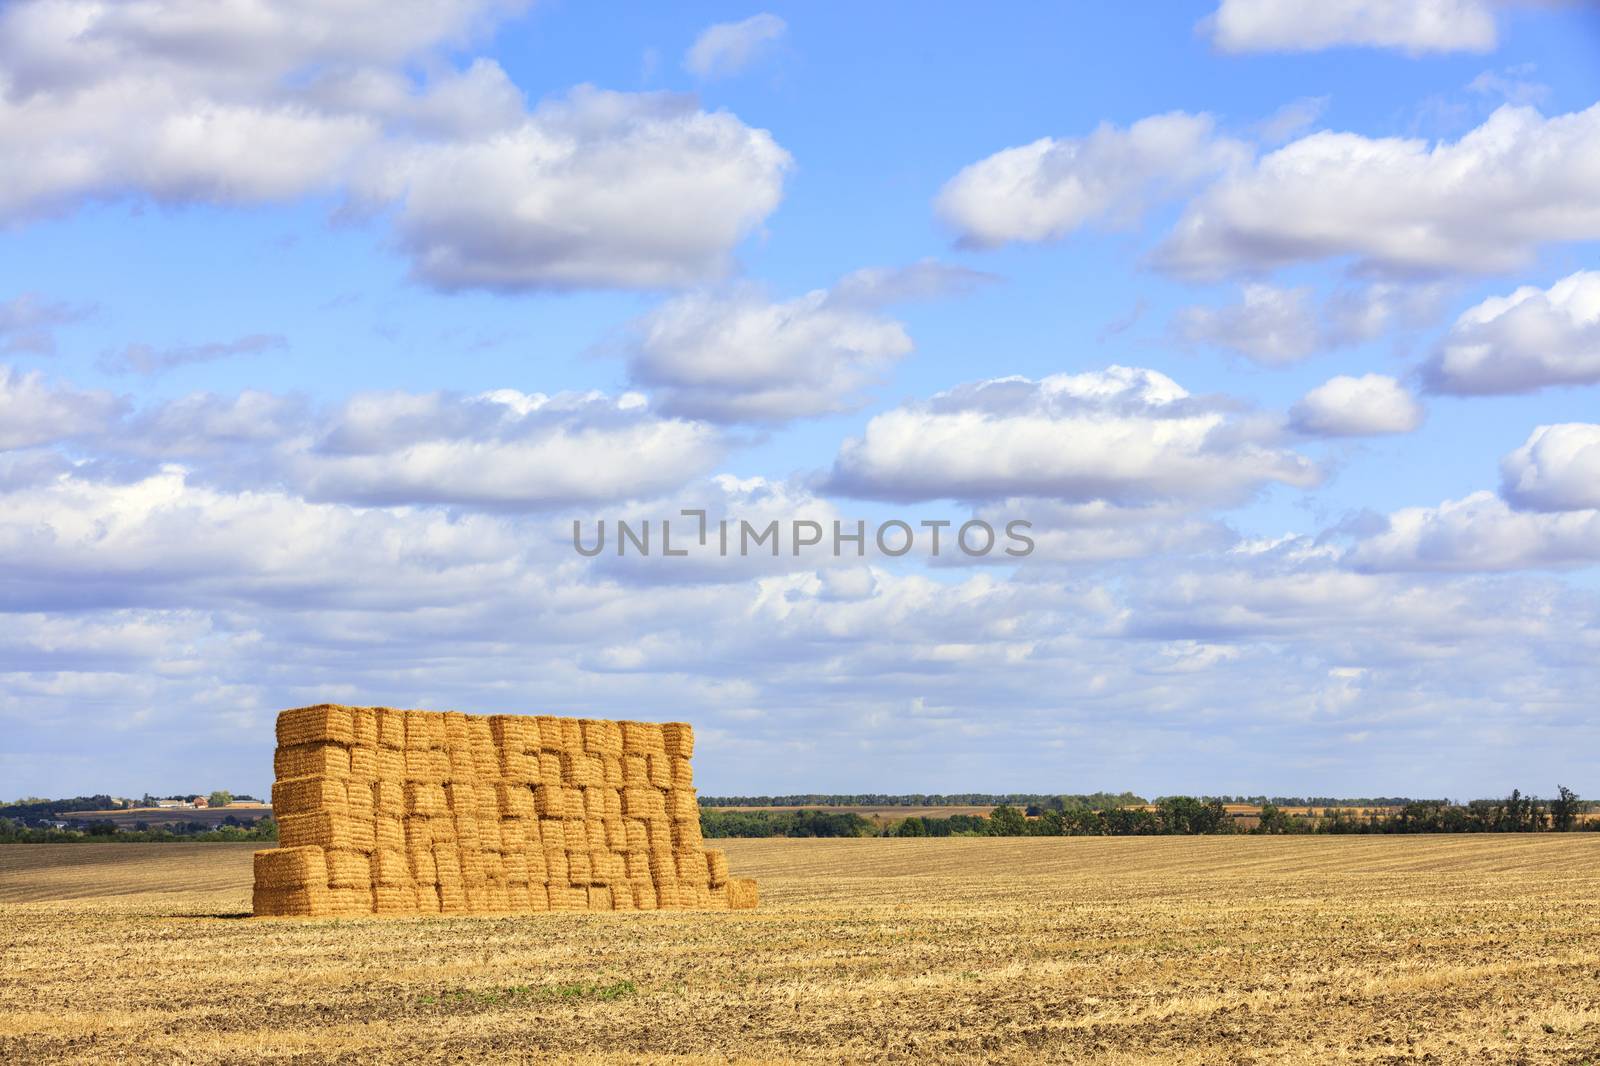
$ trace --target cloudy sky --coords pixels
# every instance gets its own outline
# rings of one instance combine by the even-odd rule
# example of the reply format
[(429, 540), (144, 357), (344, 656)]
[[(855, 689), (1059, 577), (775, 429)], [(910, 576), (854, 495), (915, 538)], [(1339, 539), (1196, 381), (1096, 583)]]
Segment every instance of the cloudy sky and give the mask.
[[(313, 701), (694, 721), (703, 792), (1007, 790), (1469, 795), (1600, 788), (1600, 257), (1600, 15), (1593, 7), (1472, 0), (1210, 0), (1143, 7), (1002, 5), (976, 15), (918, 5), (530, 5), (519, 0), (15, 0), (0, 18), (0, 795), (268, 788), (274, 712)], [(752, 522), (1032, 522), (1033, 555), (855, 554), (588, 558), (573, 550), (571, 525), (671, 519), (685, 508)]]

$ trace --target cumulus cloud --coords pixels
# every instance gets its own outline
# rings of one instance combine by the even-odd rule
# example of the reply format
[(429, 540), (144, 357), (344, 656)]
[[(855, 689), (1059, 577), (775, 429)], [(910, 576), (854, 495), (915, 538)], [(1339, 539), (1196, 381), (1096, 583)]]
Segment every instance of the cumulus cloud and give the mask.
[(781, 17), (768, 13), (761, 13), (737, 22), (717, 23), (702, 31), (685, 54), (684, 68), (699, 77), (708, 79), (733, 75), (746, 68), (787, 31), (787, 24)]
[(602, 286), (645, 288), (678, 287), (725, 274), (732, 248), (777, 206), (790, 157), (766, 131), (749, 128), (731, 114), (701, 112), (690, 98), (667, 94), (622, 94), (581, 87), (562, 99), (545, 102), (520, 126), (486, 139), (422, 144), (396, 151), (370, 189), (382, 199), (397, 198), (396, 232), (417, 276), (442, 289), (473, 287), (505, 290)]
[(1467, 51), (1488, 52), (1497, 45), (1497, 29), (1491, 4), (1485, 0), (1330, 0), (1310, 6), (1287, 0), (1223, 0), (1218, 9), (1201, 24), (1217, 47), (1226, 52), (1308, 52), (1343, 46), (1365, 46), (1396, 49), (1411, 53)]
[(66, 386), (52, 387), (38, 372), (20, 373), (9, 367), (0, 366), (0, 450), (16, 449), (70, 439), (103, 431), (121, 412), (123, 404), (109, 393), (81, 391)]
[(1247, 283), (1241, 286), (1239, 303), (1215, 307), (1195, 306), (1181, 309), (1172, 317), (1171, 332), (1183, 343), (1210, 346), (1235, 352), (1265, 366), (1283, 366), (1325, 350), (1365, 342), (1395, 331), (1413, 329), (1434, 319), (1441, 304), (1443, 291), (1440, 285), (1378, 283), (1340, 288), (1319, 303), (1309, 286), (1285, 288), (1265, 283)]
[(1036, 381), (1016, 376), (982, 381), (939, 394), (929, 402), (898, 407), (871, 418), (863, 435), (844, 442), (827, 483), (833, 491), (849, 496), (900, 501), (939, 499), (990, 500), (1007, 496), (1052, 498), (1066, 502), (1105, 501), (1125, 506), (1178, 500), (1194, 504), (1239, 501), (1269, 481), (1305, 487), (1317, 483), (1321, 473), (1307, 458), (1272, 444), (1270, 431), (1248, 419), (1233, 418), (1215, 405), (1193, 397), (1167, 376), (1148, 369), (1113, 366), (1103, 371), (1052, 375)]
[(1588, 423), (1567, 423), (1538, 426), (1524, 444), (1506, 456), (1501, 463), (1501, 494), (1516, 507), (1539, 511), (1574, 511), (1600, 508), (1600, 425)]
[(1507, 571), (1524, 569), (1572, 567), (1600, 562), (1600, 511), (1589, 509), (1548, 513), (1516, 511), (1492, 492), (1480, 491), (1458, 500), (1448, 500), (1434, 507), (1404, 508), (1389, 515), (1387, 529), (1358, 541), (1345, 556), (1348, 565), (1364, 571)]
[(1125, 129), (1106, 123), (1084, 138), (1043, 138), (1026, 145), (1005, 149), (963, 168), (942, 188), (934, 204), (937, 214), (968, 246), (991, 247), (1014, 241), (1042, 241), (1060, 238), (1087, 224), (1126, 225), (1136, 221), (1151, 202), (1249, 160), (1249, 150), (1242, 143), (1217, 135), (1212, 117), (1175, 112), (1140, 119)]
[(1299, 139), (1221, 177), (1192, 201), (1155, 256), (1158, 266), (1186, 277), (1209, 278), (1265, 270), (1300, 262), (1349, 257), (1358, 269), (1395, 274), (1502, 271), (1526, 264), (1542, 243), (1600, 238), (1600, 106), (1547, 118), (1530, 107), (1501, 106), (1484, 123), (1454, 142), (1429, 143), (1424, 140), (1321, 131)]
[(1340, 375), (1309, 391), (1289, 412), (1290, 425), (1299, 432), (1316, 436), (1359, 436), (1406, 433), (1419, 428), (1424, 417), (1422, 408), (1404, 387), (1392, 377), (1370, 372), (1359, 377)]
[(0, 303), (0, 353), (52, 355), (56, 349), (54, 331), (57, 327), (78, 321), (89, 315), (89, 309), (60, 302), (48, 301), (33, 293), (25, 293)]
[(850, 273), (829, 290), (816, 290), (789, 301), (773, 302), (755, 285), (691, 293), (669, 301), (633, 323), (626, 343), (630, 378), (636, 385), (649, 389), (662, 413), (721, 422), (777, 423), (849, 409), (861, 401), (861, 390), (877, 382), (892, 364), (913, 349), (903, 325), (882, 313), (884, 305), (959, 294), (991, 279), (989, 275), (927, 260), (902, 268), (867, 268)]
[(1519, 394), (1549, 386), (1600, 383), (1600, 271), (1579, 271), (1559, 281), (1546, 290), (1526, 285), (1503, 297), (1492, 297), (1462, 313), (1424, 368), (1424, 381), (1430, 391), (1460, 395)]
[(23, 0), (0, 14), (0, 219), (23, 219), (69, 210), (89, 200), (139, 196), (172, 203), (256, 204), (333, 194), (393, 217), (397, 242), (420, 279), (442, 288), (661, 287), (705, 280), (725, 272), (733, 246), (774, 209), (790, 157), (768, 135), (723, 112), (704, 112), (690, 98), (579, 89), (529, 110), (499, 65), (482, 58), (455, 70), (440, 55), (525, 5), (484, 0), (326, 5), (249, 1), (226, 10), (189, 0), (117, 4), (94, 0)]
[(146, 344), (132, 344), (99, 360), (101, 368), (114, 373), (132, 372), (143, 375), (153, 375), (182, 366), (215, 361), (238, 355), (259, 353), (287, 348), (287, 339), (279, 334), (252, 334), (229, 341), (219, 341), (159, 348)]

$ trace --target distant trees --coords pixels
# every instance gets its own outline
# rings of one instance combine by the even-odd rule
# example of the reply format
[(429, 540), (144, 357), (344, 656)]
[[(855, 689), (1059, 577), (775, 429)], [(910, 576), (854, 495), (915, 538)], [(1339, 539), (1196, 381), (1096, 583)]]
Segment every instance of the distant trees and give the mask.
[(1579, 796), (1565, 785), (1558, 785), (1558, 796), (1551, 802), (1550, 811), (1554, 830), (1559, 831), (1571, 831), (1580, 812)]
[(207, 802), (208, 807), (215, 808), (227, 806), (233, 802), (233, 797), (231, 793), (225, 790), (218, 790), (210, 792)]
[(1001, 804), (992, 810), (988, 818), (988, 834), (995, 836), (1022, 836), (1029, 834), (1029, 823), (1021, 810), (1006, 804)]

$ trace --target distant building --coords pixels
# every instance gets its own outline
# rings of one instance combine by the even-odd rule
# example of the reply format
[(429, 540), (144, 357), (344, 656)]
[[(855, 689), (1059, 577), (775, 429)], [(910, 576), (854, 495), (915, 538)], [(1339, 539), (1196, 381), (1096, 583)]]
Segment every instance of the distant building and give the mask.
[(191, 805), (197, 809), (205, 809), (208, 805), (208, 798), (205, 796), (196, 796), (192, 798)]

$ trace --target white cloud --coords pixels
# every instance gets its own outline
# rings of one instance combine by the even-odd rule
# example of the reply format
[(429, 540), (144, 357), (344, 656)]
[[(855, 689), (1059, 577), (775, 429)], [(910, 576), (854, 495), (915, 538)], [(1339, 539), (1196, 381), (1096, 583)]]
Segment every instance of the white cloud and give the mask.
[(1305, 287), (1286, 289), (1258, 282), (1242, 286), (1240, 304), (1221, 308), (1187, 307), (1176, 313), (1173, 320), (1174, 331), (1185, 342), (1229, 349), (1265, 365), (1282, 365), (1303, 359), (1318, 350), (1321, 338), (1318, 321), (1309, 301), (1310, 289)]
[(755, 285), (688, 294), (670, 300), (633, 323), (627, 343), (630, 379), (651, 391), (662, 413), (722, 422), (746, 421), (776, 423), (849, 409), (861, 401), (861, 390), (879, 381), (886, 370), (914, 347), (902, 324), (881, 313), (885, 304), (936, 298), (967, 291), (991, 276), (927, 260), (902, 268), (868, 268), (848, 274), (829, 290), (815, 290), (792, 300), (774, 303)]
[(89, 315), (89, 309), (60, 302), (47, 301), (32, 293), (25, 293), (0, 303), (0, 353), (52, 355), (56, 349), (54, 331), (57, 327), (78, 321)]
[(702, 31), (685, 54), (684, 68), (700, 78), (726, 77), (742, 71), (761, 55), (771, 43), (781, 38), (788, 31), (784, 19), (769, 13), (761, 13), (740, 21), (715, 24)]
[(939, 499), (991, 500), (1007, 496), (1052, 498), (1067, 502), (1106, 501), (1124, 506), (1177, 500), (1195, 504), (1242, 500), (1267, 481), (1307, 487), (1321, 476), (1310, 460), (1270, 443), (1271, 431), (1248, 420), (1231, 418), (1210, 404), (1194, 399), (1173, 380), (1152, 370), (1114, 366), (1104, 371), (1054, 375), (1035, 381), (1019, 377), (988, 380), (941, 393), (927, 403), (898, 407), (871, 418), (862, 437), (847, 440), (840, 449), (829, 482), (832, 490), (849, 496), (904, 501)]
[(20, 373), (9, 367), (0, 366), (0, 450), (17, 449), (97, 433), (106, 428), (120, 413), (122, 403), (107, 393), (78, 391), (69, 387), (51, 388), (38, 372)]
[(1286, 0), (1223, 0), (1217, 11), (1202, 22), (1217, 47), (1227, 52), (1316, 51), (1342, 46), (1366, 46), (1397, 49), (1412, 53), (1464, 51), (1487, 52), (1497, 45), (1497, 30), (1492, 6), (1485, 0), (1325, 0), (1313, 5)]
[(1304, 434), (1323, 436), (1357, 436), (1408, 433), (1422, 425), (1424, 414), (1422, 408), (1404, 387), (1392, 377), (1374, 373), (1358, 377), (1343, 375), (1335, 377), (1311, 390), (1290, 409), (1290, 425)]
[(103, 199), (146, 197), (169, 203), (261, 204), (325, 195), (350, 197), (376, 212), (393, 209), (398, 241), (418, 277), (441, 288), (662, 287), (707, 280), (725, 273), (733, 247), (776, 207), (789, 157), (768, 134), (679, 96), (601, 92), (584, 86), (528, 112), (521, 93), (493, 60), (477, 59), (458, 71), (440, 54), (526, 5), (487, 0), (326, 5), (245, 0), (224, 8), (194, 0), (149, 0), (133, 5), (84, 0), (25, 0), (0, 11), (0, 219), (28, 219)]
[(1348, 565), (1364, 571), (1502, 571), (1579, 566), (1600, 562), (1600, 511), (1591, 509), (1546, 513), (1515, 511), (1493, 493), (1481, 491), (1459, 500), (1446, 501), (1435, 507), (1412, 507), (1388, 515), (1388, 529), (1360, 540), (1345, 557)]
[(256, 354), (287, 348), (287, 340), (281, 334), (252, 334), (232, 340), (159, 348), (146, 344), (133, 344), (100, 360), (101, 368), (113, 373), (132, 372), (145, 375), (152, 375), (182, 366), (215, 361), (238, 355)]
[(970, 246), (993, 247), (1012, 241), (1041, 241), (1059, 238), (1087, 224), (1127, 225), (1137, 220), (1151, 201), (1248, 160), (1249, 151), (1242, 143), (1216, 135), (1212, 117), (1174, 112), (1145, 118), (1124, 129), (1106, 123), (1084, 138), (1042, 138), (1027, 145), (1005, 149), (962, 169), (943, 187), (935, 202), (936, 213)]
[(1525, 443), (1502, 459), (1501, 468), (1501, 494), (1516, 507), (1542, 511), (1568, 511), (1600, 508), (1600, 425), (1587, 422), (1537, 426)]
[(622, 94), (581, 87), (563, 99), (545, 102), (520, 127), (480, 140), (421, 144), (395, 152), (369, 190), (381, 199), (398, 198), (397, 234), (417, 276), (443, 289), (477, 287), (504, 290), (601, 286), (644, 288), (676, 287), (719, 277), (729, 269), (731, 249), (777, 206), (790, 157), (766, 131), (747, 127), (731, 114), (699, 111), (691, 99), (667, 94)]
[(1462, 313), (1424, 369), (1424, 380), (1431, 391), (1464, 395), (1525, 393), (1549, 386), (1600, 383), (1600, 271), (1579, 271), (1559, 281), (1546, 290), (1524, 285), (1505, 297), (1492, 297)]
[(1395, 273), (1504, 271), (1527, 263), (1542, 243), (1600, 238), (1600, 106), (1548, 118), (1529, 107), (1501, 106), (1481, 125), (1454, 143), (1317, 131), (1260, 158), (1254, 166), (1225, 175), (1194, 199), (1157, 253), (1158, 266), (1182, 275), (1202, 278), (1254, 272), (1306, 261), (1352, 257), (1359, 268)]

